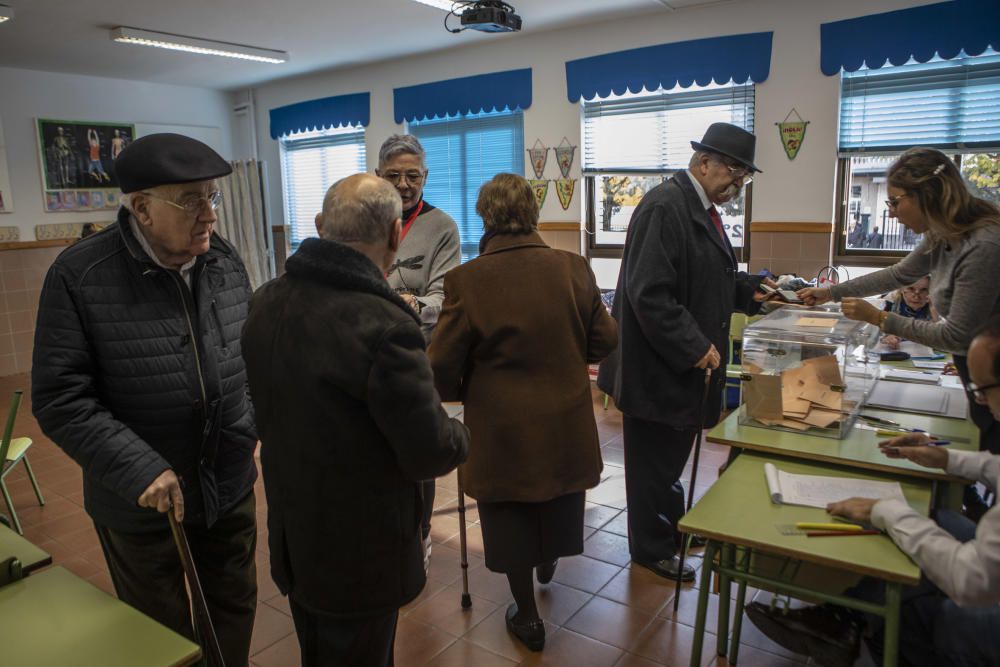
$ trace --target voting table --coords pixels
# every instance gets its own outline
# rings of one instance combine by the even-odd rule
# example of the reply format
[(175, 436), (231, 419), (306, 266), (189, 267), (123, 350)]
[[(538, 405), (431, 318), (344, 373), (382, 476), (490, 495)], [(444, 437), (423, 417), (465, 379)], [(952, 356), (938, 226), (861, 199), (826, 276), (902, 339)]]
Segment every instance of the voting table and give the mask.
[(16, 558), (20, 563), (22, 570), (22, 574), (27, 574), (41, 567), (51, 564), (52, 558), (48, 553), (34, 545), (11, 529), (0, 524), (0, 562), (10, 557)]

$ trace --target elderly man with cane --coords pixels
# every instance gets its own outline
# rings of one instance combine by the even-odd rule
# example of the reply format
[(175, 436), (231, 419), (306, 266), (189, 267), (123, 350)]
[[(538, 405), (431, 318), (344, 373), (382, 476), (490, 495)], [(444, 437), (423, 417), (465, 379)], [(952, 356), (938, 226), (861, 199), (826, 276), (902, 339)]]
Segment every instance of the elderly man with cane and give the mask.
[(768, 296), (757, 289), (762, 279), (737, 271), (737, 262), (716, 206), (733, 200), (758, 169), (754, 164), (755, 135), (733, 125), (717, 122), (709, 127), (701, 142), (691, 142), (695, 151), (687, 168), (645, 195), (630, 220), (612, 313), (619, 326), (619, 348), (601, 364), (597, 386), (613, 397), (623, 414), (626, 490), (631, 560), (668, 579), (694, 580), (694, 569), (680, 560), (681, 537), (675, 527), (685, 508), (683, 488), (679, 479), (700, 430), (718, 422), (726, 375), (720, 371), (712, 374), (706, 391), (706, 371), (726, 366), (730, 318), (734, 310), (754, 314)]

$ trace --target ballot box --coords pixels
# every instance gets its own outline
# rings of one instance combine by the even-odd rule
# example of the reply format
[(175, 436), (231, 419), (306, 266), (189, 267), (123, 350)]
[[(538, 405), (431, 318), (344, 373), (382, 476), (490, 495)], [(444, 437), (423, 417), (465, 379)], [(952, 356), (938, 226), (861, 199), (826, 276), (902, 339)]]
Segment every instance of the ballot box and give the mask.
[(852, 427), (859, 411), (878, 378), (878, 355), (874, 352), (879, 336), (878, 328), (870, 324), (847, 319), (835, 308), (802, 308), (784, 307), (747, 326), (743, 332), (741, 377), (742, 393), (740, 424), (800, 432), (842, 439)]

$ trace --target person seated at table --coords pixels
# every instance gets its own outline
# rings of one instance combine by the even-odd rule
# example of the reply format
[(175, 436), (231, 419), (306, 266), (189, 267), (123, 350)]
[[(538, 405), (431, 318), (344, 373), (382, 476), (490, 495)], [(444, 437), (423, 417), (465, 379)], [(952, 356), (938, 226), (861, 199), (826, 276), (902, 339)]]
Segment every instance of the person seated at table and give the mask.
[[(930, 276), (925, 276), (911, 285), (893, 291), (886, 299), (883, 310), (890, 313), (896, 313), (904, 317), (909, 317), (922, 320), (938, 321), (939, 317), (931, 304), (930, 293)], [(883, 344), (891, 349), (898, 349), (900, 343), (903, 339), (895, 334), (887, 334), (880, 339)]]
[[(1000, 506), (988, 510), (977, 525), (953, 511), (939, 511), (934, 519), (922, 516), (903, 501), (890, 499), (853, 498), (829, 505), (827, 512), (885, 530), (896, 544), (921, 568), (924, 578), (919, 586), (903, 589), (899, 654), (903, 665), (1000, 665)], [(819, 665), (851, 665), (857, 656), (861, 626), (868, 625), (870, 651), (877, 657), (882, 651), (883, 622), (877, 617), (867, 617), (835, 605), (808, 607), (783, 613), (755, 601), (746, 607), (749, 619), (769, 637), (790, 651), (811, 655)], [(951, 475), (980, 482), (995, 492), (1000, 484), (1000, 457), (987, 452), (969, 452), (928, 445), (928, 434), (911, 434), (878, 443), (884, 453), (891, 458), (905, 458), (925, 467), (942, 469)], [(968, 358), (971, 380), (966, 389), (996, 417), (1000, 418), (1000, 316), (995, 316), (972, 342)], [(864, 580), (850, 595), (883, 604), (884, 588), (878, 580)]]
[(499, 174), (481, 188), (476, 208), (486, 227), (479, 257), (445, 274), (443, 306), (429, 352), (437, 388), (443, 400), (463, 400), (465, 423), (473, 434), (468, 458), (459, 473), (465, 492), (478, 501), (487, 568), (506, 574), (514, 600), (506, 612), (507, 629), (534, 652), (543, 649), (546, 634), (534, 598), (532, 568), (536, 568), (540, 584), (552, 580), (558, 558), (582, 553), (585, 491), (599, 483), (602, 464), (587, 365), (604, 359), (617, 345), (617, 326), (607, 311), (587, 260), (579, 255), (549, 248), (537, 233), (538, 209), (529, 182), (515, 174)]

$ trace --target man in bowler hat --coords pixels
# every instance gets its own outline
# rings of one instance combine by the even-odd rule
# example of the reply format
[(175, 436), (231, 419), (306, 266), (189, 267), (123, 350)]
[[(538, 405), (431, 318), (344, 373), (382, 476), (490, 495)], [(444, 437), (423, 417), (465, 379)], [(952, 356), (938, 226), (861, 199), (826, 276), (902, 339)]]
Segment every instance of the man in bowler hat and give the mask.
[[(757, 168), (754, 164), (755, 136), (739, 127), (724, 123), (713, 123), (700, 142), (691, 141), (694, 152), (686, 169), (644, 195), (629, 224), (612, 313), (619, 326), (619, 347), (600, 366), (598, 386), (614, 398), (622, 412), (630, 553), (633, 561), (668, 579), (693, 580), (695, 570), (686, 564), (681, 572), (678, 554), (681, 537), (675, 526), (684, 512), (684, 492), (679, 479), (699, 431), (718, 422), (725, 381), (730, 320), (733, 310), (754, 313), (767, 296), (756, 289), (762, 280), (737, 270), (737, 261), (716, 207), (736, 198)], [(707, 405), (703, 406), (705, 368), (713, 369)]]
[(257, 438), (239, 341), (251, 294), (245, 267), (232, 246), (212, 231), (221, 199), (217, 179), (231, 173), (230, 165), (206, 144), (178, 134), (154, 134), (138, 139), (123, 150), (114, 164), (123, 195), (117, 222), (63, 251), (49, 269), (40, 298), (32, 372), (32, 409), (43, 431), (83, 469), (84, 505), (93, 522), (119, 598), (184, 636), (194, 636), (182, 567), (165, 512), (183, 522), (226, 664), (231, 667), (247, 664), (256, 607), (254, 457)]

